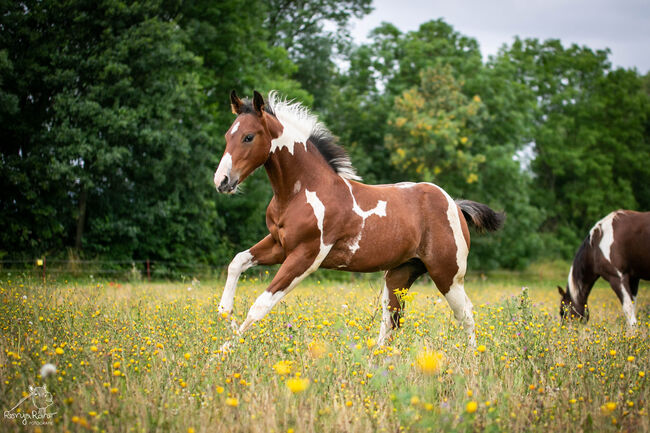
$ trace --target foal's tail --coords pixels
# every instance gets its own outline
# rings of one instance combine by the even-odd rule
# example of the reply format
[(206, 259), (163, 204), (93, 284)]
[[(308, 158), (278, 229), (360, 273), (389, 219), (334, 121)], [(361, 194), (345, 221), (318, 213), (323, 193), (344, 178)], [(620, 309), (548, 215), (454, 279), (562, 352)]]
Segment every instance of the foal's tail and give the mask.
[(486, 205), (478, 202), (467, 200), (456, 200), (455, 202), (460, 208), (468, 224), (474, 226), (479, 232), (490, 231), (496, 231), (502, 227), (506, 217), (504, 213), (495, 211)]

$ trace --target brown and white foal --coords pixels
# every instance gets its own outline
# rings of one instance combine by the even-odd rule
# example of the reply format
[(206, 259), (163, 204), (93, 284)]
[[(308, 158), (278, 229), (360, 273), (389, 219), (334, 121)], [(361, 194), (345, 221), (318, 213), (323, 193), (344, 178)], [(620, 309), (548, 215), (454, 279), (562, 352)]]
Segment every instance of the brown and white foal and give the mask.
[(226, 148), (213, 179), (219, 192), (232, 193), (240, 183), (257, 168), (263, 165), (268, 175), (274, 195), (266, 211), (266, 222), (270, 233), (253, 247), (236, 255), (228, 268), (228, 277), (219, 307), (220, 314), (232, 312), (236, 286), (241, 273), (252, 266), (282, 264), (266, 291), (258, 297), (238, 331), (241, 335), (256, 321), (261, 319), (304, 278), (320, 267), (355, 272), (386, 271), (382, 300), (383, 314), (377, 344), (383, 345), (391, 330), (399, 325), (400, 304), (395, 289), (408, 289), (421, 274), (428, 273), (446, 299), (474, 345), (475, 339), (472, 305), (464, 291), (464, 279), (470, 243), (467, 221), (479, 229), (492, 231), (501, 227), (504, 217), (482, 204), (470, 201), (454, 201), (442, 188), (430, 183), (405, 183), (371, 186), (360, 183), (347, 155), (330, 132), (304, 106), (279, 99), (274, 92), (270, 92), (268, 105), (257, 91), (252, 102), (239, 100), (234, 90), (231, 95), (232, 112), (238, 116), (225, 134)]
[(560, 314), (562, 318), (572, 315), (585, 321), (588, 320), (587, 299), (597, 279), (601, 277), (607, 280), (618, 297), (629, 328), (634, 328), (637, 323), (635, 315), (635, 301), (640, 280), (650, 280), (650, 212), (644, 213), (626, 210), (619, 210), (611, 213), (596, 223), (579, 248), (569, 272), (566, 291), (558, 286), (559, 293), (562, 297), (560, 309)]

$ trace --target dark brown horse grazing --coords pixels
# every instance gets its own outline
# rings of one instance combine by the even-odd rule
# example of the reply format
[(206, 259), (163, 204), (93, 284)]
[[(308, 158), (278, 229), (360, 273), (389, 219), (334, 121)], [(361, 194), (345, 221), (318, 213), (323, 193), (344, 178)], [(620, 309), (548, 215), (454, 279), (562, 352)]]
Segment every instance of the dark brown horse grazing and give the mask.
[(630, 328), (636, 327), (635, 304), (640, 279), (650, 280), (650, 212), (643, 213), (626, 210), (619, 210), (611, 213), (595, 224), (580, 247), (575, 257), (568, 276), (567, 291), (557, 286), (562, 298), (560, 312), (562, 318), (572, 315), (585, 321), (588, 319), (587, 299), (596, 280), (601, 277), (608, 281), (622, 304), (622, 308)]
[(347, 155), (329, 131), (302, 105), (281, 100), (271, 91), (267, 105), (259, 93), (255, 92), (253, 102), (240, 100), (233, 90), (231, 94), (232, 111), (237, 117), (225, 135), (226, 148), (213, 179), (219, 192), (232, 193), (240, 183), (257, 168), (263, 165), (267, 172), (274, 195), (267, 209), (266, 221), (270, 234), (248, 250), (238, 253), (228, 267), (228, 277), (219, 307), (220, 314), (228, 314), (232, 311), (236, 286), (241, 272), (255, 265), (282, 264), (266, 291), (257, 298), (239, 329), (240, 334), (265, 315), (305, 277), (320, 267), (357, 272), (386, 271), (382, 302), (383, 312), (378, 344), (383, 344), (392, 328), (398, 325), (400, 304), (394, 291), (399, 288), (409, 288), (420, 275), (428, 272), (469, 335), (470, 344), (475, 344), (474, 323), (472, 305), (464, 291), (464, 279), (470, 242), (467, 221), (481, 230), (493, 231), (501, 226), (504, 216), (479, 203), (468, 201), (454, 202), (444, 190), (430, 183), (403, 183), (391, 185), (370, 186), (360, 183)]

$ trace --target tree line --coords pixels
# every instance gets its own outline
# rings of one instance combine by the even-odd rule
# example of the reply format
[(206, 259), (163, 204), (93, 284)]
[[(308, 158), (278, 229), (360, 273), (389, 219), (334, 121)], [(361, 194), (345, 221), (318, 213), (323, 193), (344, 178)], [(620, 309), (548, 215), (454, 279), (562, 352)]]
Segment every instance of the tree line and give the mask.
[(222, 265), (265, 235), (264, 211), (272, 194), (263, 170), (258, 170), (243, 186), (243, 194), (225, 197), (217, 195), (211, 180), (225, 145), (223, 135), (232, 122), (227, 94), (234, 88), (242, 95), (274, 89), (311, 107), (338, 137), (367, 183), (388, 183), (406, 180), (435, 182), (455, 197), (482, 201), (509, 214), (505, 229), (495, 236), (474, 237), (470, 265), (476, 269), (525, 267), (532, 259), (570, 257), (592, 224), (617, 207), (650, 211), (650, 74), (611, 66), (608, 51), (547, 40), (515, 38), (484, 62), (476, 40), (460, 33), (442, 19), (427, 21), (415, 31), (403, 32), (387, 22), (372, 31), (368, 44), (353, 44), (349, 32), (349, 20), (371, 12), (371, 0), (230, 0), (226, 2), (157, 0), (134, 3), (117, 1), (45, 0), (0, 3), (0, 127), (2, 131), (0, 162), (0, 259), (41, 255), (109, 259), (152, 259)]

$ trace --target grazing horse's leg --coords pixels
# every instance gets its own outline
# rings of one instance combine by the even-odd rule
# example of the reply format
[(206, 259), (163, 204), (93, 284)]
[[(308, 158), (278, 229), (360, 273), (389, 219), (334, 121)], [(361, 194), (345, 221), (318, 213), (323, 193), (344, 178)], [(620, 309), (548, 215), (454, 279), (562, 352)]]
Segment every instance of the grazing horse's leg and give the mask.
[(391, 331), (399, 326), (399, 319), (401, 315), (401, 305), (395, 293), (395, 289), (408, 289), (419, 276), (426, 272), (426, 268), (420, 260), (408, 262), (390, 270), (385, 273), (385, 283), (382, 295), (382, 318), (379, 335), (377, 341), (377, 346), (383, 346)]
[(239, 329), (239, 335), (243, 334), (253, 323), (260, 320), (269, 313), (274, 306), (302, 280), (317, 269), (330, 251), (332, 245), (327, 245), (323, 248), (315, 247), (310, 249), (305, 243), (302, 247), (292, 252), (283, 263), (267, 289), (259, 296), (251, 307), (246, 319)]
[(253, 266), (260, 265), (269, 265), (281, 263), (284, 258), (284, 252), (281, 247), (273, 239), (270, 234), (248, 250), (238, 253), (228, 267), (228, 275), (226, 283), (218, 309), (220, 314), (231, 314), (233, 307), (236, 288), (241, 273)]
[[(636, 328), (637, 322), (635, 315), (635, 310), (634, 297), (632, 290), (632, 282), (629, 274), (622, 274), (617, 271), (617, 275), (609, 274), (606, 278), (622, 304), (622, 309), (627, 321), (628, 328)], [(638, 280), (636, 288), (638, 292)]]

